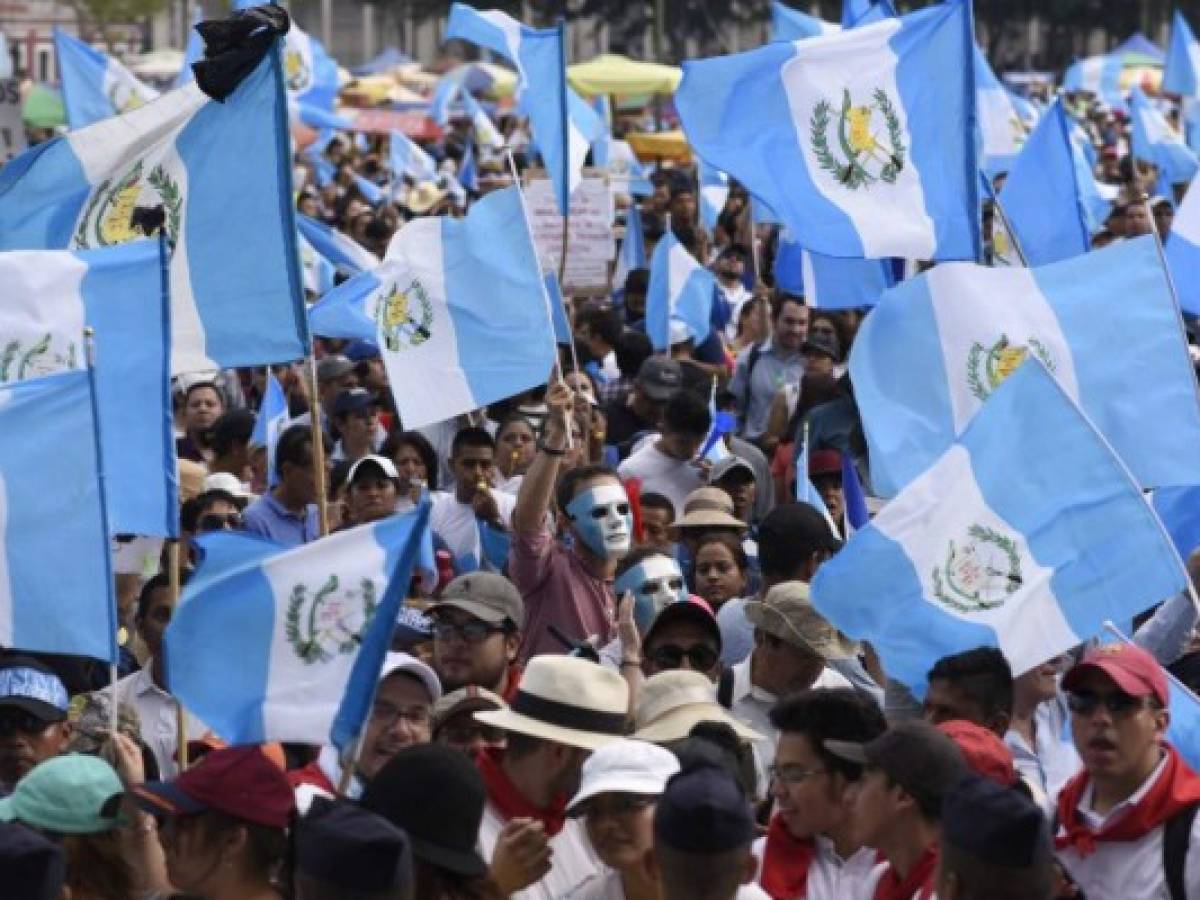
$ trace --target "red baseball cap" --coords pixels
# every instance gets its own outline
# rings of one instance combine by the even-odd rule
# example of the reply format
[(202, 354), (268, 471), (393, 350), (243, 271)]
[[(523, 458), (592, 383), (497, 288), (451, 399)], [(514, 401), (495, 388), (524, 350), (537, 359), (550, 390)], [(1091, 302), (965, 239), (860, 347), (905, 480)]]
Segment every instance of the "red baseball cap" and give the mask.
[(1005, 787), (1011, 787), (1017, 783), (1018, 777), (1014, 767), (1011, 752), (997, 735), (988, 729), (965, 720), (949, 720), (937, 725), (938, 729), (954, 741), (970, 770)]
[(169, 782), (149, 782), (131, 788), (134, 798), (143, 809), (157, 815), (190, 815), (211, 809), (251, 823), (281, 828), (290, 826), (295, 808), (293, 792), (282, 770), (256, 745), (217, 749), (208, 753), (193, 767)]
[(1077, 685), (1082, 674), (1089, 669), (1099, 670), (1109, 677), (1122, 691), (1133, 697), (1154, 696), (1164, 708), (1169, 704), (1169, 690), (1166, 676), (1162, 668), (1152, 655), (1136, 645), (1120, 642), (1095, 647), (1088, 651), (1080, 662), (1067, 672), (1062, 683), (1065, 690), (1071, 690)]
[(830, 449), (811, 450), (809, 457), (809, 476), (829, 474), (842, 474), (842, 464), (841, 455), (838, 451)]

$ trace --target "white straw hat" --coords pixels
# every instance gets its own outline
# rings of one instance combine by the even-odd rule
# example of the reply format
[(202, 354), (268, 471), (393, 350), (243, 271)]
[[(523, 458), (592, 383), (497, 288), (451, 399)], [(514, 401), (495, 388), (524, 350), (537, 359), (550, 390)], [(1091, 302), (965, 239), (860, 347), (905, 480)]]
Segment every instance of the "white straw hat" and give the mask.
[(661, 672), (646, 680), (639, 694), (635, 715), (635, 727), (634, 738), (657, 743), (669, 743), (686, 738), (697, 723), (704, 722), (719, 722), (729, 725), (742, 740), (759, 741), (767, 739), (736, 719), (717, 702), (715, 689), (711, 681), (702, 673), (681, 669)]

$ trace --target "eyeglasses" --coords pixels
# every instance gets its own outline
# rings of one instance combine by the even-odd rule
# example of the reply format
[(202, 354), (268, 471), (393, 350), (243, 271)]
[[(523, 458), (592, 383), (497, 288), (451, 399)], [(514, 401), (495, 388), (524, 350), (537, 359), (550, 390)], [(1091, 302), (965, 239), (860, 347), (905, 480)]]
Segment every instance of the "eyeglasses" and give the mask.
[(686, 657), (691, 668), (700, 671), (706, 671), (712, 668), (716, 663), (719, 655), (717, 651), (709, 645), (698, 644), (687, 647), (683, 647), (673, 644), (665, 644), (655, 648), (648, 656), (659, 669), (679, 669)]
[(501, 729), (480, 724), (473, 724), (469, 723), (459, 724), (449, 724), (440, 729), (437, 735), (437, 740), (446, 743), (460, 745), (469, 745), (478, 740), (490, 747), (503, 747), (506, 742), (506, 733)]
[(505, 632), (506, 628), (502, 626), (496, 626), (477, 620), (461, 624), (446, 620), (432, 622), (431, 630), (435, 640), (447, 641), (456, 637), (470, 644), (479, 644), (492, 634)]
[(645, 595), (651, 595), (659, 592), (665, 589), (673, 593), (678, 593), (683, 589), (684, 583), (682, 577), (676, 576), (669, 576), (664, 578), (647, 580), (639, 586), (638, 592)]
[(1070, 692), (1068, 696), (1068, 704), (1071, 711), (1076, 714), (1086, 716), (1093, 714), (1099, 706), (1103, 705), (1111, 716), (1124, 716), (1129, 715), (1143, 706), (1143, 698), (1134, 697), (1122, 692), (1115, 692), (1102, 695), (1091, 692)]
[(581, 804), (576, 811), (576, 815), (590, 819), (594, 821), (606, 817), (618, 819), (628, 819), (638, 814), (655, 803), (655, 797), (617, 794), (603, 799), (593, 798)]
[(782, 784), (787, 785), (799, 784), (811, 777), (821, 774), (825, 774), (828, 770), (820, 769), (803, 769), (797, 766), (786, 765), (780, 766), (771, 765), (766, 768), (769, 782), (777, 781)]
[(197, 524), (197, 533), (203, 533), (218, 530), (231, 529), (236, 530), (241, 528), (243, 524), (242, 515), (236, 513), (222, 514), (207, 514), (200, 517)]
[(30, 713), (22, 711), (13, 711), (0, 715), (0, 738), (9, 738), (19, 733), (26, 736), (38, 736), (48, 729), (51, 724)]
[(387, 729), (394, 726), (398, 720), (402, 719), (416, 727), (428, 727), (430, 723), (430, 708), (426, 705), (415, 705), (407, 707), (398, 707), (384, 701), (377, 701), (372, 708), (372, 718), (381, 721)]

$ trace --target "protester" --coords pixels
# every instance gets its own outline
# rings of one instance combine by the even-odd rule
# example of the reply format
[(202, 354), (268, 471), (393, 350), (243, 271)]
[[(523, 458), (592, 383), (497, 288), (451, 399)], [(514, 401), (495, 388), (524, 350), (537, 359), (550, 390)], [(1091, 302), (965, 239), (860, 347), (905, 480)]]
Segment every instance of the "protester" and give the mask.
[(842, 456), (837, 450), (815, 449), (809, 452), (808, 478), (819, 495), (831, 519), (839, 528), (843, 527), (845, 508), (843, 484)]
[(798, 297), (782, 294), (771, 301), (771, 342), (753, 346), (739, 357), (730, 388), (737, 399), (741, 423), (739, 431), (747, 440), (756, 441), (766, 430), (771, 405), (780, 384), (798, 381), (803, 371), (803, 359), (799, 351), (807, 335), (809, 310)]
[(176, 440), (176, 452), (180, 458), (200, 463), (206, 463), (211, 459), (213, 452), (210, 440), (210, 430), (224, 410), (224, 397), (212, 381), (195, 381), (187, 387), (183, 399), (182, 421), (184, 435)]
[(516, 662), (525, 619), (523, 601), (515, 586), (505, 577), (494, 573), (478, 572), (457, 577), (443, 589), (437, 602), (425, 610), (432, 621), (433, 647), (432, 665), (445, 692), (455, 691), (469, 685), (485, 688), (503, 697), (511, 697), (516, 691), (520, 678), (520, 668)]
[(471, 427), (460, 430), (453, 439), (449, 463), (454, 477), (454, 492), (443, 492), (434, 496), (430, 519), (431, 529), (444, 543), (454, 558), (457, 570), (461, 573), (483, 568), (493, 570), (498, 568), (488, 560), (480, 533), (481, 523), (497, 531), (508, 531), (516, 501), (512, 496), (492, 487), (495, 468), (495, 442), (485, 429)]
[(378, 448), (377, 435), (380, 430), (379, 413), (377, 402), (373, 394), (365, 388), (357, 387), (340, 393), (333, 404), (332, 415), (333, 424), (340, 437), (330, 455), (331, 462), (336, 463), (342, 461), (353, 463), (366, 456), (375, 453)]
[(719, 613), (720, 608), (727, 602), (741, 597), (745, 594), (750, 574), (750, 565), (742, 542), (732, 534), (714, 531), (697, 540), (693, 566), (692, 583), (697, 594)]
[(345, 800), (332, 801), (320, 799), (314, 802), (308, 813), (297, 822), (294, 830), (295, 859), (294, 900), (411, 900), (415, 897), (410, 841), (405, 832), (382, 817)]
[(727, 493), (733, 503), (733, 517), (750, 525), (756, 518), (757, 477), (754, 468), (746, 461), (735, 455), (730, 455), (714, 465), (708, 477), (708, 483)]
[(276, 447), (275, 464), (279, 479), (278, 484), (247, 507), (243, 515), (244, 527), (246, 531), (275, 541), (287, 547), (295, 547), (317, 539), (321, 535), (316, 504), (318, 493), (311, 427), (299, 424), (287, 428), (280, 436)]
[(623, 478), (639, 478), (645, 490), (665, 495), (676, 508), (681, 508), (691, 493), (704, 486), (705, 482), (697, 455), (709, 432), (712, 421), (705, 401), (697, 395), (682, 389), (668, 401), (664, 409), (661, 436), (656, 440), (647, 442), (633, 452), (620, 466), (618, 471)]
[(436, 453), (428, 439), (421, 432), (407, 431), (390, 434), (378, 453), (393, 461), (399, 474), (400, 484), (397, 512), (405, 512), (412, 508), (419, 499), (422, 491), (427, 489), (431, 492), (437, 491), (439, 482), (439, 470)]
[(496, 434), (496, 467), (500, 476), (496, 486), (507, 493), (515, 494), (519, 488), (523, 476), (533, 461), (536, 450), (536, 433), (529, 420), (519, 413), (512, 413), (501, 422)]
[(432, 712), (432, 741), (458, 749), (473, 759), (490, 749), (503, 750), (506, 745), (506, 736), (503, 730), (486, 725), (474, 718), (474, 712), (507, 709), (508, 705), (499, 695), (476, 685), (468, 685), (443, 695), (434, 705)]
[(624, 402), (611, 405), (606, 409), (608, 428), (607, 442), (616, 447), (621, 458), (627, 458), (641, 439), (659, 430), (667, 402), (682, 388), (682, 374), (678, 362), (658, 356), (650, 356), (641, 364), (632, 388)]
[(1013, 679), (1012, 719), (1004, 740), (1013, 757), (1014, 764), (1024, 783), (1030, 788), (1034, 798), (1050, 816), (1053, 812), (1055, 799), (1065, 783), (1082, 768), (1082, 763), (1071, 739), (1069, 726), (1070, 714), (1066, 696), (1059, 688), (1059, 681), (1065, 661), (1064, 657), (1056, 657)]
[(928, 674), (928, 687), (924, 701), (924, 718), (935, 724), (954, 719), (970, 721), (985, 727), (1000, 736), (1006, 735), (1011, 721), (1013, 704), (1013, 680), (1010, 666), (1002, 653), (994, 647), (980, 647), (938, 660)]
[(641, 511), (642, 537), (637, 543), (637, 547), (647, 547), (669, 555), (675, 555), (671, 537), (671, 529), (675, 519), (675, 508), (669, 499), (660, 493), (652, 492), (643, 492), (640, 497)]
[(600, 364), (599, 370), (606, 378), (615, 378), (620, 376), (620, 370), (617, 364), (616, 351), (621, 339), (622, 327), (618, 317), (610, 310), (597, 306), (589, 306), (579, 311), (575, 318), (576, 334), (578, 340)]
[(671, 603), (659, 612), (645, 632), (642, 643), (642, 672), (647, 679), (661, 672), (679, 669), (689, 669), (702, 674), (715, 684), (721, 673), (721, 635), (712, 611), (704, 601), (690, 597), (684, 602)]
[(358, 458), (351, 464), (347, 476), (347, 520), (343, 527), (354, 527), (383, 519), (394, 514), (398, 500), (400, 481), (399, 474), (390, 458), (370, 453)]
[(65, 752), (70, 736), (68, 721), (68, 693), (61, 680), (49, 667), (29, 657), (12, 656), (0, 660), (0, 795), (8, 795), (22, 778), (38, 764)]
[(4, 873), (5, 888), (17, 897), (33, 900), (60, 900), (65, 879), (65, 861), (63, 849), (20, 824), (0, 822), (0, 872)]
[[(255, 423), (255, 416), (246, 409), (228, 409), (214, 421), (209, 432), (212, 456), (208, 464), (210, 474), (226, 473), (234, 477), (239, 487), (248, 480), (250, 465), (250, 443)], [(217, 486), (206, 484), (206, 489)]]
[(765, 740), (764, 736), (745, 725), (731, 715), (728, 710), (717, 702), (715, 687), (710, 679), (703, 673), (683, 668), (662, 671), (647, 679), (638, 694), (634, 714), (634, 738), (674, 748), (677, 744), (690, 736), (699, 723), (719, 723), (729, 727), (736, 740), (747, 743)]

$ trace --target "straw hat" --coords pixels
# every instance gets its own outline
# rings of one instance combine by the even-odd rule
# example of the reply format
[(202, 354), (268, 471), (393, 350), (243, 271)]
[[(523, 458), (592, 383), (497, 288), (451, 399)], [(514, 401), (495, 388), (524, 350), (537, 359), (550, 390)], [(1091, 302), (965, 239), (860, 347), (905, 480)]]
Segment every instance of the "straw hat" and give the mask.
[(688, 736), (695, 725), (701, 722), (719, 722), (729, 725), (742, 740), (763, 741), (765, 737), (741, 723), (717, 702), (714, 684), (702, 673), (681, 669), (661, 672), (646, 680), (639, 694), (635, 715), (635, 729), (634, 738), (655, 743), (666, 743), (681, 740)]
[(624, 680), (616, 672), (581, 658), (556, 655), (541, 655), (532, 658), (523, 672), (518, 690), (508, 709), (475, 712), (478, 721), (509, 731), (588, 750), (594, 750), (624, 735), (628, 709), (628, 689)]
[(847, 638), (823, 617), (811, 604), (808, 584), (798, 581), (789, 581), (773, 586), (762, 601), (748, 601), (744, 608), (746, 619), (757, 628), (793, 646), (808, 650), (825, 660), (842, 659), (856, 655), (859, 649), (858, 645)]
[(427, 213), (431, 210), (447, 196), (447, 192), (441, 189), (433, 182), (427, 181), (417, 185), (408, 191), (404, 205), (412, 212), (419, 215)]
[(734, 509), (732, 499), (725, 491), (714, 487), (704, 487), (694, 491), (686, 498), (683, 516), (673, 524), (675, 528), (688, 528), (692, 527), (705, 528), (721, 527), (741, 529), (746, 529), (747, 525), (733, 516)]

